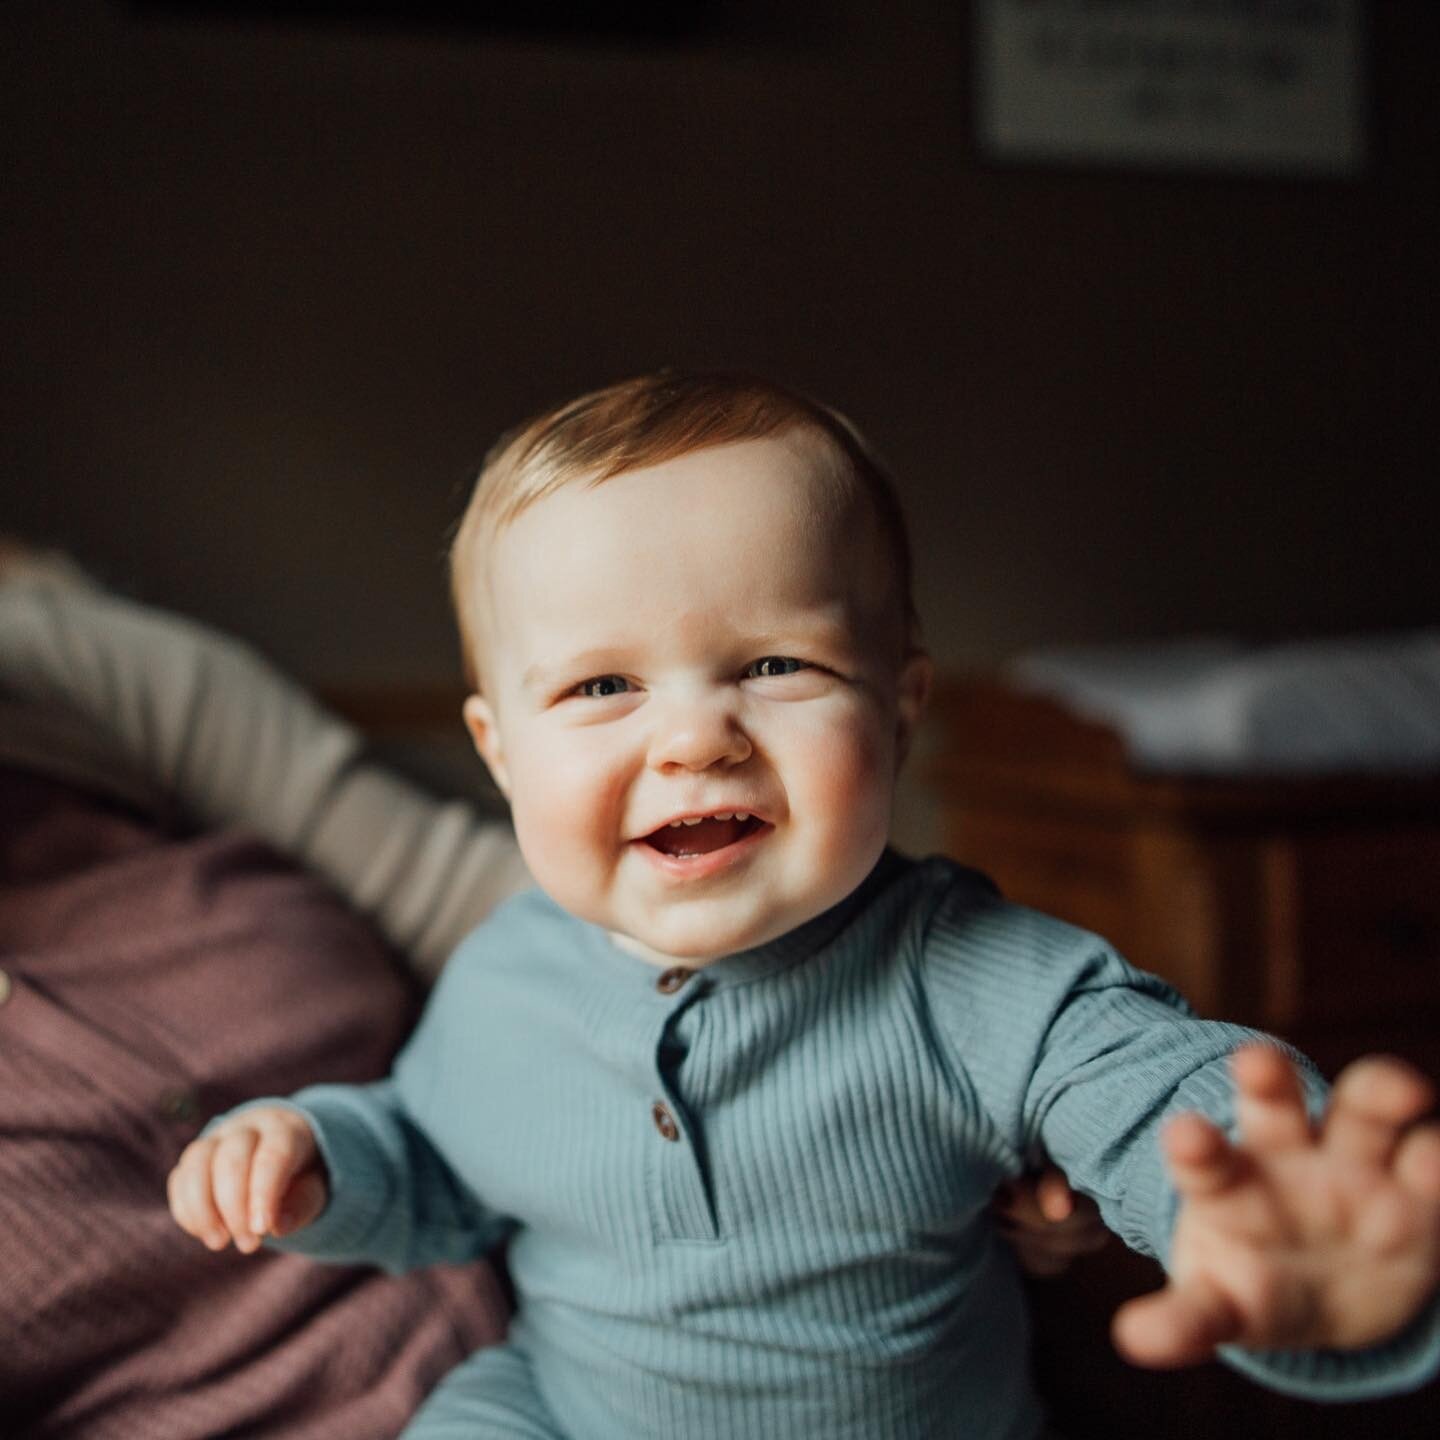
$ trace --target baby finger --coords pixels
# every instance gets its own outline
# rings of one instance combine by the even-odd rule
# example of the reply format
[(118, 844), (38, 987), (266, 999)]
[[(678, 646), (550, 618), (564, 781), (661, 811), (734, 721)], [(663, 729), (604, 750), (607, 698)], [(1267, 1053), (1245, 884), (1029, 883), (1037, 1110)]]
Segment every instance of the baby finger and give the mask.
[(1397, 1151), (1395, 1161), (1395, 1174), (1401, 1185), (1414, 1196), (1433, 1205), (1440, 1206), (1440, 1124), (1432, 1123), (1416, 1127), (1402, 1141)]
[(250, 1226), (249, 1209), (249, 1183), (252, 1158), (258, 1138), (254, 1130), (247, 1126), (226, 1131), (219, 1136), (211, 1166), (211, 1181), (215, 1204), (238, 1249), (244, 1253), (252, 1252), (259, 1244)]
[(172, 1215), (183, 1230), (199, 1239), (211, 1250), (221, 1250), (228, 1244), (230, 1236), (214, 1203), (211, 1182), (211, 1164), (216, 1141), (207, 1138), (193, 1142), (185, 1151), (167, 1179), (167, 1195)]
[(1311, 1144), (1313, 1137), (1302, 1087), (1293, 1065), (1281, 1052), (1269, 1045), (1248, 1045), (1236, 1051), (1232, 1059), (1232, 1069), (1236, 1083), (1236, 1113), (1243, 1142), (1248, 1147), (1273, 1151), (1291, 1149)]
[(1243, 1168), (1240, 1156), (1218, 1128), (1198, 1114), (1184, 1113), (1171, 1118), (1162, 1134), (1162, 1145), (1169, 1170), (1177, 1189), (1185, 1196), (1215, 1196), (1228, 1189), (1241, 1175)]
[(1421, 1074), (1399, 1060), (1369, 1056), (1351, 1064), (1338, 1076), (1325, 1122), (1324, 1145), (1349, 1164), (1383, 1166), (1390, 1162), (1405, 1126), (1420, 1118), (1433, 1102), (1433, 1090)]
[(261, 1127), (259, 1141), (251, 1160), (249, 1192), (249, 1222), (255, 1235), (275, 1233), (280, 1205), (292, 1183), (313, 1162), (316, 1153), (314, 1143), (303, 1121), (297, 1123), (288, 1116), (280, 1116), (266, 1121)]

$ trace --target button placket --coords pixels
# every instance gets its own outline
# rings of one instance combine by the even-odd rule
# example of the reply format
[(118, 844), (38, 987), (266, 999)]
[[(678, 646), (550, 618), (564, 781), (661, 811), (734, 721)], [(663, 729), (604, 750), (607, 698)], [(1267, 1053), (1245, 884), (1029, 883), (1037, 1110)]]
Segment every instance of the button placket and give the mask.
[(704, 1141), (700, 1118), (685, 1101), (680, 1081), (685, 1046), (677, 1043), (676, 1033), (682, 1018), (697, 1019), (696, 1007), (707, 991), (703, 985), (694, 983), (696, 971), (674, 966), (657, 977), (654, 988), (661, 995), (683, 995), (679, 1003), (668, 1010), (656, 1039), (654, 1062), (658, 1090), (652, 1102), (650, 1118), (654, 1134), (650, 1167), (655, 1183), (651, 1198), (656, 1240), (713, 1242), (719, 1239), (716, 1214), (705, 1169)]

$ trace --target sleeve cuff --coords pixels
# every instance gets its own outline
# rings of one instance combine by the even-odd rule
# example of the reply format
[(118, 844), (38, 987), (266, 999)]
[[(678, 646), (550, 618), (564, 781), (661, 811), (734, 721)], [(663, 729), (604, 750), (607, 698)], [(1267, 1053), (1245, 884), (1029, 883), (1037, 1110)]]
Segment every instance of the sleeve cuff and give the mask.
[(1325, 1350), (1294, 1352), (1244, 1350), (1237, 1346), (1220, 1347), (1219, 1356), (1229, 1367), (1281, 1393), (1314, 1401), (1329, 1402), (1357, 1401), (1398, 1395), (1420, 1389), (1440, 1375), (1440, 1297), (1436, 1297), (1419, 1317), (1392, 1339), (1374, 1347), (1355, 1351)]
[(377, 1132), (365, 1121), (350, 1087), (314, 1086), (283, 1103), (303, 1116), (310, 1124), (327, 1173), (327, 1204), (315, 1220), (291, 1237), (266, 1239), (272, 1248), (333, 1262), (380, 1263), (375, 1239), (395, 1211), (396, 1197), (389, 1167), (376, 1163)]
[(376, 1263), (368, 1243), (393, 1207), (393, 1196), (383, 1168), (374, 1165), (375, 1137), (345, 1093), (346, 1087), (316, 1086), (300, 1092), (296, 1099), (262, 1098), (245, 1103), (209, 1122), (202, 1135), (219, 1123), (261, 1106), (288, 1109), (302, 1116), (311, 1127), (327, 1174), (327, 1202), (320, 1214), (295, 1234), (284, 1238), (268, 1236), (263, 1240), (266, 1248), (332, 1262)]

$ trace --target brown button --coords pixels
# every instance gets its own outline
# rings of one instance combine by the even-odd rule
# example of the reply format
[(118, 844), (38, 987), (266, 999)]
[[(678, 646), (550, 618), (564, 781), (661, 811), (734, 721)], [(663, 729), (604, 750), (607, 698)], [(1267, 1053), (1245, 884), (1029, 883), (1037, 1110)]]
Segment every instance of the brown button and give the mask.
[(652, 1118), (659, 1134), (668, 1141), (678, 1141), (680, 1137), (680, 1132), (677, 1124), (667, 1106), (661, 1102), (655, 1102), (652, 1108)]
[(658, 978), (656, 982), (656, 989), (663, 994), (672, 994), (682, 988), (690, 978), (693, 972), (683, 967), (674, 967), (664, 971)]
[(201, 1106), (198, 1098), (192, 1091), (184, 1090), (169, 1091), (161, 1097), (157, 1108), (163, 1118), (181, 1124), (192, 1124), (201, 1118)]

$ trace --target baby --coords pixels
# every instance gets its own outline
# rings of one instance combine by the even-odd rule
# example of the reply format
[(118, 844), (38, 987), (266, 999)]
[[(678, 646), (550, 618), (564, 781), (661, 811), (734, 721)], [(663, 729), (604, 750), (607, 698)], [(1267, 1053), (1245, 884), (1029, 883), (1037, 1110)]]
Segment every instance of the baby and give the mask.
[(892, 486), (856, 432), (832, 411), (752, 378), (661, 373), (608, 388), (538, 417), (502, 441), (487, 461), (452, 549), (454, 594), (472, 686), (464, 721), (512, 809), (519, 842), (540, 888), (503, 908), (459, 947), (390, 1079), (368, 1088), (319, 1087), (231, 1112), (184, 1152), (168, 1187), (176, 1220), (213, 1248), (271, 1243), (329, 1260), (370, 1260), (393, 1270), (468, 1259), (506, 1242), (519, 1305), (508, 1343), (472, 1354), (420, 1408), (408, 1435), (603, 1440), (685, 1436), (1028, 1439), (1043, 1427), (1028, 1381), (1022, 1288), (988, 1215), (990, 1193), (1045, 1148), (1129, 1244), (1167, 1261), (1169, 1283), (1117, 1316), (1116, 1343), (1140, 1364), (1186, 1365), (1216, 1354), (1277, 1389), (1345, 1399), (1417, 1386), (1440, 1367), (1440, 1127), (1417, 1124), (1432, 1100), (1427, 1084), (1397, 1061), (1361, 1061), (1342, 1076), (1319, 1124), (1319, 1082), (1301, 1079), (1278, 1048), (1232, 1026), (1197, 1021), (1167, 986), (1126, 966), (1100, 939), (1004, 902), (983, 878), (943, 859), (915, 863), (886, 849), (896, 775), (925, 704), (931, 671), (911, 608), (909, 551)]

